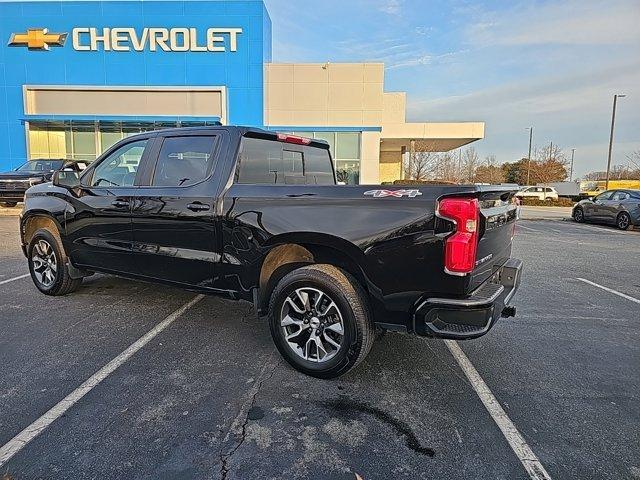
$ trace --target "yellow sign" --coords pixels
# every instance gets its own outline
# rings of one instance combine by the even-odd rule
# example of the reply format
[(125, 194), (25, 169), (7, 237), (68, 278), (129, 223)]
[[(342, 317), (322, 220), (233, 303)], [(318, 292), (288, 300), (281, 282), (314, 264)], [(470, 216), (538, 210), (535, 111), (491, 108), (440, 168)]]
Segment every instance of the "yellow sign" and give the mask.
[(67, 33), (49, 33), (47, 29), (28, 29), (26, 33), (15, 33), (11, 35), (8, 45), (11, 46), (26, 46), (30, 49), (39, 50), (49, 50), (49, 46), (63, 46), (66, 40)]

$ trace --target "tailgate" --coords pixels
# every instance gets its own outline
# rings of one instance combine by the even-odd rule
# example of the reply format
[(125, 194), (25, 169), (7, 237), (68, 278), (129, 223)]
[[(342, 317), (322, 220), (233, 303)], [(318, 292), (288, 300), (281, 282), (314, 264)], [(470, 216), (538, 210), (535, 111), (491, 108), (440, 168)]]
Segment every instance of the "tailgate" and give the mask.
[(476, 266), (471, 275), (469, 287), (469, 291), (474, 290), (490, 277), (500, 267), (511, 257), (512, 244), (517, 216), (517, 207), (512, 202), (512, 198), (517, 189), (515, 186), (499, 186), (481, 187), (478, 197), (480, 206), (480, 237), (477, 250)]

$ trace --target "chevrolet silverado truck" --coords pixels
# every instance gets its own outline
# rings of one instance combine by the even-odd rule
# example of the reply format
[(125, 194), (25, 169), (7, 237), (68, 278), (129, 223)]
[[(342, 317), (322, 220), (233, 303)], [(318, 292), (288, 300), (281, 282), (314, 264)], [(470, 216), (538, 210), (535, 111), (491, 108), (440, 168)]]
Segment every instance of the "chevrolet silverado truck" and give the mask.
[(389, 186), (338, 186), (327, 142), (252, 128), (224, 126), (164, 130), (132, 136), (114, 145), (82, 172), (56, 171), (51, 182), (29, 188), (20, 221), (21, 241), (34, 284), (45, 295), (65, 295), (77, 289), (85, 276), (98, 272), (173, 285), (189, 290), (252, 302), (260, 318), (267, 317), (274, 343), (285, 359), (297, 370), (321, 378), (337, 377), (353, 368), (368, 354), (378, 330), (405, 332), (419, 336), (466, 340), (484, 335), (501, 316), (515, 315), (515, 308), (508, 305), (520, 283), (522, 262), (511, 256), (517, 209), (511, 200), (518, 186), (435, 185)]

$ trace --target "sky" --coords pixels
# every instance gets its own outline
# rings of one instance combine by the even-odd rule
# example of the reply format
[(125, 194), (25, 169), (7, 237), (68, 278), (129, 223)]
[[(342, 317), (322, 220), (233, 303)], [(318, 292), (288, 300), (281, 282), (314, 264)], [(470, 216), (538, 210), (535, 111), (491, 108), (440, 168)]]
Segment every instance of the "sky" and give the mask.
[(569, 157), (572, 148), (576, 148), (574, 171), (579, 177), (590, 171), (606, 169), (613, 94), (627, 94), (618, 103), (612, 164), (628, 164), (627, 155), (640, 148), (640, 0), (517, 2), (391, 0), (265, 0), (273, 25), (273, 62), (354, 62), (373, 61), (385, 63), (385, 91), (407, 91), (407, 120), (435, 122), (464, 121), (482, 121), (486, 123), (485, 138), (473, 144), (480, 156), (495, 155), (498, 162), (513, 161), (527, 156), (529, 127), (533, 127), (533, 145), (540, 147), (553, 143), (559, 145)]

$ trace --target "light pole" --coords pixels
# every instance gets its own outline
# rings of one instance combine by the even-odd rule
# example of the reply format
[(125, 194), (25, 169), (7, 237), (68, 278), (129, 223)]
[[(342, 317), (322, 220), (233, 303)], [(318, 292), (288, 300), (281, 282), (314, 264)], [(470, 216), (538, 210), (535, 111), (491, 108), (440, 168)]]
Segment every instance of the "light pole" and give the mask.
[(572, 177), (574, 161), (575, 148), (573, 148), (571, 149), (572, 153), (571, 155), (570, 174), (570, 182), (572, 181)]
[(528, 155), (527, 160), (528, 158), (527, 175), (527, 180), (526, 184), (529, 185), (530, 183), (530, 173), (531, 157), (532, 139), (533, 127), (526, 127), (529, 131), (530, 135), (529, 136), (529, 144)]
[(605, 190), (608, 190), (610, 173), (612, 152), (614, 133), (615, 119), (617, 103), (617, 99), (626, 97), (626, 94), (615, 94), (613, 101), (612, 115), (610, 136), (608, 154), (608, 158), (606, 176)]

